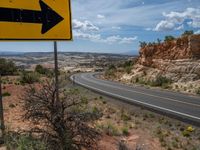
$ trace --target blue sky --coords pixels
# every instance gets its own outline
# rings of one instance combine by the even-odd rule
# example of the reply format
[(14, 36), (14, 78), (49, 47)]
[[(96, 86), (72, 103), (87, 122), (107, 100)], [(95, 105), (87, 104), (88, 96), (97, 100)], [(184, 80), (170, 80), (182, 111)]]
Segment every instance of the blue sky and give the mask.
[[(186, 30), (193, 30), (197, 33), (200, 33), (200, 0), (71, 0), (72, 4), (73, 32), (74, 38), (73, 42), (58, 42), (59, 51), (91, 52), (123, 53), (130, 52), (138, 53), (139, 45), (139, 41), (148, 41), (146, 42), (154, 41), (158, 38), (163, 39), (165, 35), (169, 35), (178, 36)], [(53, 42), (5, 42), (0, 44), (0, 51), (15, 51), (24, 52), (41, 51), (53, 51)]]

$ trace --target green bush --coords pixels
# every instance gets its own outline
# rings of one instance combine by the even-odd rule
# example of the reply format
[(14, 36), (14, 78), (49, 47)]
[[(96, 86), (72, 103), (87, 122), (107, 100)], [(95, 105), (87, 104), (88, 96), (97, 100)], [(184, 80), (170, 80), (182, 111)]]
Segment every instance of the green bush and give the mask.
[(200, 95), (200, 86), (196, 91), (197, 94)]
[(105, 76), (110, 77), (115, 77), (115, 73), (117, 69), (115, 65), (114, 66), (113, 64), (109, 66), (107, 70), (106, 68), (105, 75)]
[(122, 128), (122, 131), (123, 135), (128, 136), (129, 135), (129, 131), (127, 127), (123, 127), (125, 128)]
[(17, 68), (13, 62), (5, 59), (4, 58), (0, 58), (0, 74), (4, 76), (7, 75), (15, 75), (17, 72)]
[(132, 66), (127, 66), (125, 69), (126, 73), (129, 74), (130, 74), (132, 70)]
[(170, 85), (168, 84), (171, 84), (171, 80), (167, 78), (162, 76), (158, 76), (155, 81), (153, 81), (150, 83), (152, 87), (153, 86), (160, 86), (164, 88), (166, 88)]
[(110, 77), (115, 77), (116, 75), (115, 74), (115, 70), (106, 70), (105, 72), (105, 76)]
[(117, 127), (113, 125), (110, 123), (109, 123), (105, 125), (104, 124), (103, 129), (107, 135), (114, 136), (119, 136), (120, 134), (120, 133)]
[(21, 73), (20, 78), (20, 82), (23, 84), (32, 84), (36, 82), (39, 82), (39, 77), (38, 73), (32, 72), (25, 72), (25, 71)]
[(121, 118), (123, 121), (127, 121), (131, 120), (131, 116), (128, 114), (123, 110), (121, 110)]
[(126, 61), (123, 65), (124, 68), (129, 67), (134, 65), (134, 63), (131, 59), (130, 61)]
[(8, 92), (4, 92), (2, 95), (2, 97), (8, 97), (12, 95)]
[(45, 75), (49, 77), (52, 77), (53, 75), (53, 71), (49, 70), (50, 69), (45, 68), (41, 65), (37, 65), (35, 68), (35, 72), (36, 72), (40, 74)]
[(165, 36), (164, 42), (165, 41), (166, 42), (175, 40), (175, 37), (174, 37), (170, 35), (169, 36)]
[(186, 30), (182, 35), (183, 36), (187, 36), (195, 34), (194, 33), (194, 31), (192, 30)]
[(148, 44), (145, 42), (140, 41), (139, 44), (140, 42), (140, 47), (143, 48)]
[(116, 70), (116, 66), (112, 64), (112, 66), (111, 64), (108, 68), (108, 70)]
[(5, 139), (5, 145), (6, 145), (8, 149), (25, 150), (46, 150), (45, 142), (44, 142), (40, 139), (33, 138), (31, 135), (21, 135), (17, 133), (11, 132), (10, 132), (6, 134)]
[(182, 130), (182, 135), (185, 137), (190, 137), (190, 132), (186, 130), (184, 130), (183, 132)]
[(16, 106), (13, 104), (9, 104), (10, 109), (11, 108), (15, 108)]

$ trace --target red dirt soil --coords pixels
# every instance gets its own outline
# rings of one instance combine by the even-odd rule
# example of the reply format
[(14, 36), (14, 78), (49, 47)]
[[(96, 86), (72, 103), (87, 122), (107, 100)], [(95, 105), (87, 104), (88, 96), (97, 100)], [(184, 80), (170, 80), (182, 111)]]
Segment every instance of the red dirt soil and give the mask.
[[(4, 112), (5, 125), (8, 131), (13, 131), (28, 130), (32, 126), (30, 122), (26, 121), (23, 121), (22, 116), (23, 116), (22, 101), (20, 101), (20, 97), (21, 95), (22, 97), (25, 86), (17, 85), (3, 85), (3, 92), (8, 92), (12, 95), (11, 96), (3, 98)], [(118, 150), (118, 145), (120, 141), (125, 141), (123, 142), (127, 144), (130, 149), (131, 150), (135, 150), (137, 146), (138, 146), (144, 150), (148, 149), (149, 150), (162, 150), (162, 149), (158, 140), (148, 135), (148, 132), (143, 131), (139, 129), (140, 130), (134, 131), (130, 131), (130, 135), (125, 137), (121, 136), (117, 137), (109, 136), (104, 134), (101, 138), (98, 143), (99, 150)]]

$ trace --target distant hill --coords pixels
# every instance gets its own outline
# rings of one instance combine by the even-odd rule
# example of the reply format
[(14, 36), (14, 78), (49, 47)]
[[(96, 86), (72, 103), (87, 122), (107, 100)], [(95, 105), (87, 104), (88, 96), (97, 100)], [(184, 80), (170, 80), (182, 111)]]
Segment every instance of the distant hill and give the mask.
[(134, 56), (139, 56), (139, 52), (134, 50), (130, 51), (127, 52), (121, 54), (123, 55), (127, 55)]
[(0, 56), (17, 56), (24, 55), (24, 52), (16, 52), (12, 51), (14, 52), (8, 51), (9, 52), (5, 51), (3, 51), (1, 52), (0, 50)]
[[(14, 51), (12, 52), (0, 51), (0, 56), (8, 56), (6, 57), (13, 56), (19, 56), (34, 57), (44, 57), (48, 55), (52, 55), (55, 53), (51, 52), (14, 52)], [(69, 56), (69, 55), (73, 56), (74, 55), (89, 55), (98, 56), (102, 55), (109, 56), (138, 56), (138, 54), (133, 52), (122, 53), (120, 54), (104, 53), (100, 53), (84, 52), (58, 52), (58, 54), (61, 54)]]

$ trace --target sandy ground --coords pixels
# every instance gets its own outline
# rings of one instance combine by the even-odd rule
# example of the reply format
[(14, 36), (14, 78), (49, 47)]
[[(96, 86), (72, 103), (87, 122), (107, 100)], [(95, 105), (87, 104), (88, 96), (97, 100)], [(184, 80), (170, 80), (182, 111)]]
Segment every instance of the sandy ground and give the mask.
[[(137, 130), (134, 129), (129, 131), (129, 135), (127, 136), (111, 136), (104, 133), (102, 133), (102, 137), (98, 140), (99, 150), (117, 150), (118, 148), (119, 142), (122, 141), (131, 149), (129, 150), (134, 150), (137, 148), (142, 148), (142, 150), (160, 150), (162, 149), (160, 145), (159, 140), (155, 138), (152, 138), (148, 132), (137, 129)], [(21, 97), (25, 87), (26, 86), (17, 85), (13, 85), (9, 84), (11, 85), (3, 85), (3, 92), (8, 92), (12, 95), (11, 96), (5, 97), (3, 99), (5, 123), (6, 129), (10, 131), (17, 131), (30, 129), (31, 125), (31, 123), (27, 121), (23, 121), (22, 115), (23, 116), (22, 102), (20, 99), (20, 95)], [(106, 117), (104, 117), (99, 121), (103, 122), (107, 121), (106, 120)], [(112, 123), (115, 124), (115, 122)]]

